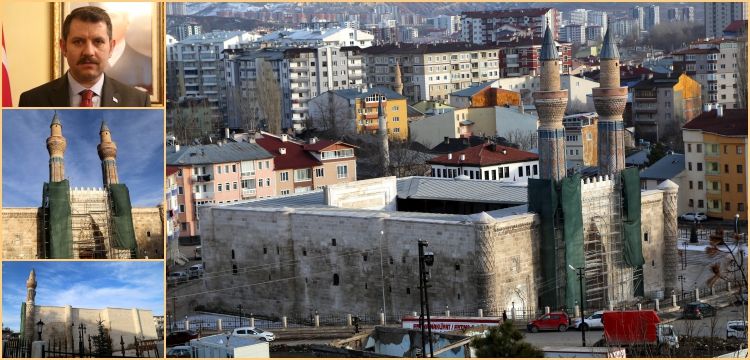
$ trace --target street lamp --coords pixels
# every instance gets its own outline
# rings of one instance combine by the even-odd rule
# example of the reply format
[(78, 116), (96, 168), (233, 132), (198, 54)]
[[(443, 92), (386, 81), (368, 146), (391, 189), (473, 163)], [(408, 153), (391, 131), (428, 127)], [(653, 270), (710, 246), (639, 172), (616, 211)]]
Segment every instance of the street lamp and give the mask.
[(581, 331), (582, 341), (582, 347), (586, 347), (586, 340), (585, 333), (586, 329), (584, 320), (585, 304), (583, 287), (584, 275), (585, 267), (576, 268), (569, 264), (569, 268), (577, 273), (579, 279), (580, 295), (580, 303), (581, 323), (579, 326)]
[(41, 341), (42, 339), (42, 334), (43, 326), (45, 325), (43, 321), (40, 319), (36, 324), (36, 328), (38, 336), (38, 341)]
[(735, 228), (734, 230), (735, 234), (739, 234), (739, 223), (740, 215), (737, 213), (735, 216)]
[(86, 331), (86, 327), (84, 323), (80, 323), (78, 328), (79, 332), (79, 354), (82, 358), (84, 354), (84, 343), (83, 338), (84, 340), (84, 334)]
[(684, 298), (685, 293), (684, 290), (684, 282), (686, 279), (686, 277), (682, 275), (679, 275), (678, 278), (679, 282), (680, 280), (681, 288), (681, 299)]
[(425, 252), (424, 248), (428, 246), (428, 241), (419, 239), (418, 244), (419, 264), (420, 278), (420, 308), (421, 312), (420, 317), (421, 339), (422, 343), (422, 353), (425, 357), (425, 315), (426, 313), (427, 325), (426, 323), (429, 340), (430, 357), (434, 357), (432, 341), (430, 314), (429, 313), (428, 287), (429, 275), (427, 268), (434, 264), (434, 254), (431, 252)]
[(380, 232), (380, 267), (381, 273), (382, 289), (383, 315), (384, 322), (387, 322), (386, 309), (385, 285), (384, 269), (383, 260), (383, 242), (384, 232), (382, 229)]

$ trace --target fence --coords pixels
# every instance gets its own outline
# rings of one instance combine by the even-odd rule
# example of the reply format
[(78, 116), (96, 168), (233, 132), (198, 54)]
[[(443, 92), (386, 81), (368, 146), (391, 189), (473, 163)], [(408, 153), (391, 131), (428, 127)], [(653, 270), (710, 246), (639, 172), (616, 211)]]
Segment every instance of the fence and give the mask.
[(12, 339), (3, 340), (3, 345), (2, 358), (18, 358), (31, 357), (31, 342), (21, 338), (10, 338)]

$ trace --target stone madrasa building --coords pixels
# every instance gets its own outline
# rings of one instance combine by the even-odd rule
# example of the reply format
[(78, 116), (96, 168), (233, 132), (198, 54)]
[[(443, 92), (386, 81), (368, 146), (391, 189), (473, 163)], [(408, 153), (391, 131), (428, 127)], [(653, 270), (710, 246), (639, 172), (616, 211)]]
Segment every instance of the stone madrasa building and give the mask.
[(101, 161), (103, 188), (71, 188), (65, 173), (64, 154), (68, 143), (63, 134), (63, 125), (56, 112), (50, 125), (50, 134), (46, 142), (49, 155), (49, 181), (43, 185), (42, 206), (38, 208), (2, 208), (3, 259), (33, 259), (56, 258), (68, 259), (99, 258), (124, 259), (150, 257), (163, 258), (163, 234), (164, 224), (162, 207), (144, 208), (131, 208), (129, 190), (125, 184), (120, 183), (116, 161), (117, 147), (106, 123), (102, 122), (99, 133), (100, 141), (97, 150)]
[(510, 309), (573, 308), (580, 297), (577, 273), (568, 267), (585, 268), (586, 309), (597, 309), (630, 305), (644, 298), (659, 297), (675, 288), (676, 270), (677, 186), (667, 180), (658, 190), (640, 191), (637, 169), (624, 169), (623, 123), (626, 89), (619, 86), (619, 55), (610, 33), (606, 34), (601, 58), (602, 82), (592, 93), (598, 114), (598, 176), (587, 178), (566, 174), (563, 117), (567, 101), (567, 90), (560, 90), (560, 61), (548, 29), (541, 55), (542, 69), (540, 90), (533, 95), (539, 116), (540, 179), (530, 179), (528, 185), (468, 179), (465, 175), (452, 179), (413, 177), (396, 179), (389, 177), (331, 186), (315, 192), (199, 209), (206, 276), (202, 279), (205, 293), (195, 302), (216, 308), (234, 309), (240, 302), (256, 314), (277, 315), (297, 313), (374, 313), (383, 308), (388, 315), (419, 311), (418, 240), (427, 240), (435, 258), (431, 271), (430, 308), (475, 311), (482, 308), (488, 315)]
[(54, 342), (66, 349), (72, 351), (79, 341), (78, 328), (82, 323), (85, 327), (87, 335), (96, 336), (98, 322), (102, 321), (104, 326), (107, 330), (115, 348), (119, 348), (121, 335), (126, 348), (133, 345), (135, 336), (140, 340), (157, 339), (158, 335), (152, 310), (138, 309), (109, 308), (99, 309), (76, 308), (70, 305), (60, 306), (48, 306), (35, 304), (35, 300), (37, 283), (35, 271), (32, 269), (26, 283), (27, 292), (26, 301), (22, 303), (20, 336), (28, 341), (37, 340), (36, 323), (41, 320), (44, 324), (42, 335), (42, 340), (50, 343)]

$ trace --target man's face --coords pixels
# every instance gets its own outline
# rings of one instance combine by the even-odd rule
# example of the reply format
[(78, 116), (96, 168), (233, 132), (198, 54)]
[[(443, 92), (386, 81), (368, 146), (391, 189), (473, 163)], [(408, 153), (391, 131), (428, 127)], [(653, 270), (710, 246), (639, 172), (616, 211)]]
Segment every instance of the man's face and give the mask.
[(92, 23), (74, 19), (70, 25), (70, 30), (67, 39), (60, 39), (60, 45), (63, 55), (67, 60), (71, 74), (75, 80), (85, 86), (91, 86), (96, 82), (104, 71), (110, 57), (112, 48), (115, 46), (115, 41), (109, 38), (107, 31), (107, 27), (104, 22)]

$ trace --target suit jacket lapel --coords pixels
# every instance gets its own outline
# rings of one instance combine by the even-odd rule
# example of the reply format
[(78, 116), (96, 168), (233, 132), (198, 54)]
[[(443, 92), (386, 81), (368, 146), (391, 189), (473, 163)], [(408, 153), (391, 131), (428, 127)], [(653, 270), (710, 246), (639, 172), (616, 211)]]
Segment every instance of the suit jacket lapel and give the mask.
[(52, 87), (52, 91), (50, 95), (50, 102), (51, 106), (68, 107), (70, 106), (69, 84), (68, 82), (67, 73), (62, 76), (54, 82)]
[(113, 99), (120, 101), (118, 92), (116, 88), (110, 80), (105, 74), (103, 87), (102, 88), (101, 107), (115, 107), (120, 106), (118, 102)]

